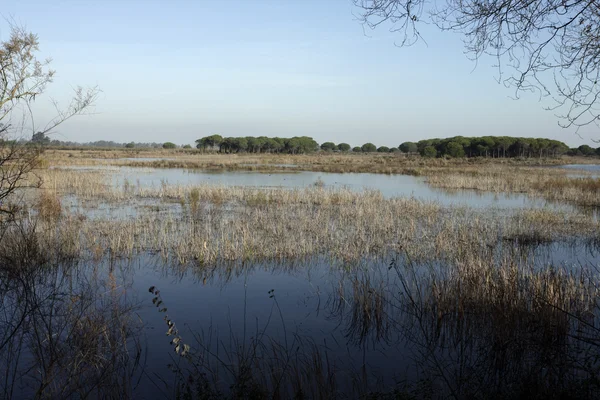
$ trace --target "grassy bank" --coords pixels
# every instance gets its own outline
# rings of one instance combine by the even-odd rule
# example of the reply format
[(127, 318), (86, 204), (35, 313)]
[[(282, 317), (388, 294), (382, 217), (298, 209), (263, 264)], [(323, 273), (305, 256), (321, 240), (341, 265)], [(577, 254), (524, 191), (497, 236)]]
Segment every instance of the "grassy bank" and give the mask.
[(83, 150), (77, 151), (47, 150), (44, 157), (50, 165), (109, 165), (164, 168), (181, 168), (215, 170), (248, 170), (271, 171), (295, 169), (299, 170), (325, 172), (361, 172), (395, 174), (428, 175), (428, 168), (458, 168), (471, 165), (525, 166), (554, 165), (598, 162), (598, 158), (571, 157), (553, 158), (496, 159), (488, 158), (455, 159), (427, 158), (413, 155), (395, 154), (358, 154), (322, 153), (306, 155), (250, 154), (246, 153), (234, 154), (205, 154), (194, 151), (174, 150), (137, 151), (119, 150), (105, 151)]

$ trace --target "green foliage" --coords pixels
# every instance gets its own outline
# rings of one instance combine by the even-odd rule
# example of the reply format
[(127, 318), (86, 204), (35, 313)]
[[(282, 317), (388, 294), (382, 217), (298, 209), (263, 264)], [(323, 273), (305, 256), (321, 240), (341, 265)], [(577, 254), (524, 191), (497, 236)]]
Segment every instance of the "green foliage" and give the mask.
[(588, 145), (582, 145), (578, 147), (578, 151), (581, 155), (585, 156), (589, 156), (594, 155), (596, 151), (591, 147)]
[(364, 143), (361, 148), (363, 152), (374, 152), (377, 150), (376, 146), (372, 143)]
[(183, 149), (191, 149), (192, 147), (191, 145), (187, 144), (183, 146)]
[(424, 147), (421, 153), (422, 156), (425, 157), (432, 158), (436, 157), (437, 153), (437, 152), (434, 146), (429, 145), (429, 146)]
[(338, 147), (332, 142), (325, 142), (319, 147), (324, 151), (333, 151), (338, 149)]
[(248, 148), (248, 140), (243, 137), (227, 137), (221, 142), (219, 151), (226, 153), (237, 153), (241, 151), (246, 151)]
[(463, 157), (465, 156), (465, 152), (462, 144), (458, 143), (460, 142), (452, 141), (454, 142), (449, 142), (447, 146), (446, 147), (446, 154), (450, 155), (451, 157), (458, 158)]
[(339, 151), (346, 152), (350, 151), (351, 147), (349, 144), (345, 143), (341, 143), (337, 146), (339, 150)]
[(347, 143), (336, 144), (329, 141), (319, 145), (313, 138), (306, 136), (288, 138), (259, 136), (260, 137), (228, 137), (224, 138), (219, 135), (212, 135), (195, 140), (197, 148), (207, 151), (217, 151), (223, 153), (270, 153), (305, 154), (320, 150), (324, 151), (359, 152), (394, 152), (398, 149), (404, 153), (418, 153), (426, 157), (450, 157), (454, 158), (469, 157), (555, 157), (565, 154), (592, 155), (596, 154), (596, 150), (587, 145), (571, 150), (563, 142), (541, 138), (526, 138), (502, 136), (467, 137), (459, 136), (441, 139), (437, 138), (422, 140), (416, 143), (408, 141), (399, 145), (397, 149), (384, 146), (377, 147), (372, 143), (366, 143), (362, 146), (353, 148)]
[[(467, 137), (458, 136), (444, 139), (428, 139), (417, 142), (416, 146), (420, 154), (424, 156), (426, 147), (431, 147), (436, 150), (436, 155), (442, 157), (446, 156), (455, 157), (554, 157), (569, 153), (569, 148), (563, 143), (559, 141), (541, 138), (496, 137), (492, 136), (467, 138)], [(411, 143), (406, 142), (399, 146), (403, 152), (407, 150)], [(430, 158), (433, 150), (427, 150)]]
[(310, 137), (305, 136), (288, 138), (281, 138), (277, 137), (271, 138), (263, 136), (257, 137), (229, 137), (223, 138), (218, 135), (212, 135), (196, 140), (197, 148), (207, 151), (218, 151), (222, 153), (236, 153), (240, 152), (259, 153), (277, 153), (300, 154), (310, 153), (318, 150), (320, 145)]
[(125, 148), (132, 149), (130, 148), (135, 148), (135, 143), (133, 142), (129, 142), (131, 143), (127, 143), (125, 146)]
[(208, 150), (220, 145), (221, 144), (223, 140), (222, 136), (218, 135), (213, 135), (209, 136), (196, 140), (197, 146), (195, 146), (199, 149), (201, 149)]
[(177, 145), (171, 142), (166, 142), (162, 145), (163, 149), (173, 149), (177, 147)]
[(416, 143), (412, 142), (405, 142), (401, 144), (400, 143), (399, 150), (402, 151), (404, 153), (416, 153), (418, 152), (418, 148)]

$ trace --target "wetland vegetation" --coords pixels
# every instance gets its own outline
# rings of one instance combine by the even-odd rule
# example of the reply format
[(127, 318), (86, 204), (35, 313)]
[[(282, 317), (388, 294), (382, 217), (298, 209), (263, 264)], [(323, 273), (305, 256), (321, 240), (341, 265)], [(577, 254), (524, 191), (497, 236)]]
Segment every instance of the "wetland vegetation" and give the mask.
[[(543, 398), (597, 397), (600, 341), (598, 299), (599, 230), (597, 177), (591, 169), (556, 168), (562, 160), (536, 161), (451, 160), (385, 156), (348, 156), (361, 161), (352, 163), (343, 156), (240, 156), (190, 155), (172, 150), (138, 160), (118, 152), (101, 159), (95, 152), (45, 151), (42, 163), (28, 175), (36, 187), (24, 187), (12, 194), (17, 201), (10, 218), (3, 218), (1, 247), (3, 316), (0, 354), (3, 358), (3, 397), (77, 397), (294, 398), (498, 398), (521, 396)], [(334, 166), (381, 164), (393, 169), (411, 168), (413, 184), (436, 189), (455, 203), (367, 187), (334, 184), (326, 172), (319, 172), (321, 178), (284, 187), (268, 183), (274, 172), (302, 174), (310, 162), (321, 171)], [(212, 183), (203, 174), (198, 182), (170, 182), (167, 178), (145, 179), (192, 161), (197, 169), (210, 163), (224, 166), (218, 177), (242, 172), (259, 183), (250, 186)], [(457, 193), (475, 198), (488, 191), (524, 196), (520, 205), (500, 201), (487, 207), (471, 207)], [(173, 165), (156, 165), (167, 154)]]
[(597, 398), (600, 392), (600, 189), (598, 169), (584, 165), (598, 161), (590, 146), (571, 151), (558, 141), (499, 137), (434, 139), (390, 148), (367, 143), (360, 147), (326, 142), (319, 146), (311, 137), (273, 138), (223, 138), (216, 134), (197, 140), (198, 149), (179, 148), (171, 141), (144, 151), (131, 142), (118, 149), (53, 148), (47, 132), (92, 106), (99, 91), (76, 89), (73, 101), (40, 131), (33, 129), (31, 140), (16, 140), (34, 119), (32, 104), (55, 74), (35, 58), (39, 40), (22, 29), (13, 28), (10, 39), (0, 44), (0, 398), (143, 398), (230, 399)]

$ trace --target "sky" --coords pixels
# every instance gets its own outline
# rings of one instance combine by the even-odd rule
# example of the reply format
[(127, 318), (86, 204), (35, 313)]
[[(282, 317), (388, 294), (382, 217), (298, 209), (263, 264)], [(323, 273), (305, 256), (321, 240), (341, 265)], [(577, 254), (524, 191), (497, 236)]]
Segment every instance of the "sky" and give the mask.
[(476, 64), (465, 56), (461, 36), (425, 26), (421, 29), (426, 42), (403, 48), (396, 46), (402, 38), (385, 27), (373, 31), (362, 26), (351, 0), (251, 0), (191, 1), (116, 0), (90, 1), (5, 0), (0, 15), (0, 41), (10, 37), (9, 20), (40, 36), (40, 58), (51, 57), (56, 77), (44, 96), (37, 99), (35, 109), (38, 124), (53, 117), (52, 98), (65, 106), (75, 86), (97, 86), (101, 91), (92, 113), (70, 120), (56, 129), (53, 139), (83, 142), (102, 140), (191, 144), (200, 137), (216, 134), (227, 136), (311, 136), (317, 141), (347, 142), (354, 146), (367, 142), (388, 146), (435, 137), (497, 135), (552, 138), (563, 141), (572, 147), (587, 144), (597, 147), (600, 134), (595, 126), (579, 130), (559, 128), (557, 116), (544, 109), (544, 100), (533, 94), (514, 100), (514, 91), (499, 84), (493, 58), (483, 58)]

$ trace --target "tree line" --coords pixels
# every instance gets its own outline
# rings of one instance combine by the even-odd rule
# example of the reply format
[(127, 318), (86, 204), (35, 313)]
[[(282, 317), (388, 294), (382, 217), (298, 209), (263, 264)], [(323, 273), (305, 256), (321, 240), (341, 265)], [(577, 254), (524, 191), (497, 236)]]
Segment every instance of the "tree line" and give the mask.
[(223, 137), (219, 135), (211, 135), (196, 140), (196, 147), (205, 151), (218, 151), (222, 153), (237, 153), (241, 152), (258, 153), (275, 153), (302, 154), (311, 153), (319, 150), (319, 145), (312, 137), (304, 136), (288, 138), (275, 137), (271, 138), (265, 136), (255, 137), (251, 136), (243, 137)]
[[(87, 147), (98, 148), (163, 148), (165, 143), (147, 142), (134, 142), (122, 143), (111, 141), (101, 140), (90, 142), (85, 142), (63, 141), (55, 139), (51, 139), (51, 135), (47, 135), (42, 132), (38, 132), (33, 134), (30, 140), (24, 138), (13, 140), (4, 139), (0, 138), (0, 144), (14, 144), (23, 145), (28, 143), (32, 143), (45, 146), (46, 147), (55, 147), (60, 148), (62, 147), (73, 148)], [(189, 144), (187, 147), (192, 148)], [(178, 146), (173, 144), (173, 146), (178, 147)]]
[(450, 157), (454, 158), (467, 157), (493, 157), (497, 158), (514, 157), (556, 157), (562, 155), (581, 155), (585, 156), (600, 155), (600, 148), (594, 149), (587, 145), (583, 145), (576, 148), (569, 148), (565, 143), (556, 140), (541, 138), (530, 138), (499, 136), (469, 137), (458, 136), (444, 139), (439, 138), (423, 140), (416, 142), (404, 142), (398, 148), (405, 153), (417, 153), (425, 157)]
[(288, 138), (250, 137), (223, 137), (219, 135), (211, 135), (196, 140), (196, 147), (204, 151), (215, 151), (223, 153), (237, 153), (241, 152), (258, 153), (276, 153), (303, 154), (318, 151), (328, 152), (381, 153), (399, 152), (411, 154), (419, 154), (424, 157), (450, 157), (454, 158), (469, 157), (492, 157), (496, 158), (515, 157), (556, 157), (562, 155), (580, 155), (585, 156), (600, 155), (600, 147), (595, 149), (587, 145), (571, 148), (561, 141), (542, 138), (531, 138), (500, 136), (468, 137), (459, 136), (448, 138), (438, 138), (422, 140), (417, 142), (405, 142), (396, 147), (378, 146), (369, 142), (362, 145), (353, 147), (346, 143), (325, 142), (320, 145), (312, 138), (307, 136)]
[[(312, 137), (304, 136), (288, 138), (262, 136), (258, 137), (223, 137), (219, 135), (211, 135), (196, 140), (196, 148), (206, 152), (235, 153), (270, 153), (305, 154), (319, 151), (323, 152), (386, 153), (400, 152), (410, 154), (418, 154), (428, 158), (443, 157), (459, 158), (464, 157), (491, 157), (495, 158), (518, 157), (555, 157), (563, 155), (582, 156), (600, 156), (600, 147), (594, 148), (588, 145), (582, 145), (576, 148), (570, 148), (563, 142), (550, 139), (500, 136), (436, 138), (423, 140), (416, 142), (406, 141), (397, 147), (377, 146), (370, 142), (354, 147), (347, 143), (325, 142), (319, 145)], [(173, 149), (177, 148), (192, 149), (191, 145), (180, 146), (172, 142), (156, 143), (146, 143), (138, 142), (120, 143), (102, 140), (87, 143), (53, 140), (48, 136), (38, 132), (29, 141), (22, 139), (17, 143), (29, 142), (49, 147), (70, 147), (117, 148), (156, 148)]]

